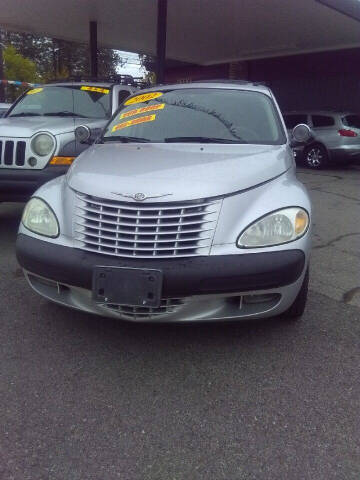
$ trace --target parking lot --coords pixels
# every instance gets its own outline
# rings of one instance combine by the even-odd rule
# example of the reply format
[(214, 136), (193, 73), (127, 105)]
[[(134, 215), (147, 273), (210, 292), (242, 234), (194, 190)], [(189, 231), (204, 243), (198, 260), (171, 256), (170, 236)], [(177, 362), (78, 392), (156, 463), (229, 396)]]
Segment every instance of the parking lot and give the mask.
[(308, 187), (314, 206), (314, 244), (311, 267), (311, 287), (306, 313), (299, 322), (289, 323), (281, 319), (230, 324), (180, 326), (133, 324), (95, 317), (50, 304), (30, 290), (16, 261), (14, 244), (23, 204), (0, 204), (0, 229), (1, 407), (0, 478), (8, 480), (113, 480), (254, 479), (360, 479), (360, 385), (358, 380), (360, 353), (360, 167), (314, 171), (299, 169), (299, 177)]

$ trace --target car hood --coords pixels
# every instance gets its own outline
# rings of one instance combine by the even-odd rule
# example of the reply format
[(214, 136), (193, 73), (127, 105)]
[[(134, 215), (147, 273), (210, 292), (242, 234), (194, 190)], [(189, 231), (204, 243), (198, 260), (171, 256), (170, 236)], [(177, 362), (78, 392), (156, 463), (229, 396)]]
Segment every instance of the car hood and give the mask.
[(67, 180), (70, 187), (79, 192), (103, 198), (129, 201), (128, 195), (143, 193), (149, 199), (144, 202), (191, 200), (210, 197), (232, 193), (253, 187), (280, 175), (290, 167), (291, 161), (287, 146), (231, 145), (218, 144), (214, 145), (164, 144), (99, 144), (92, 147), (78, 157), (68, 173)]
[[(39, 116), (38, 117), (9, 117), (0, 119), (0, 137), (23, 138), (28, 138), (38, 132), (45, 131), (52, 133), (54, 135), (65, 133), (72, 132), (77, 125), (86, 124), (99, 123), (98, 119), (91, 120), (86, 118)], [(104, 124), (104, 119), (101, 123)]]

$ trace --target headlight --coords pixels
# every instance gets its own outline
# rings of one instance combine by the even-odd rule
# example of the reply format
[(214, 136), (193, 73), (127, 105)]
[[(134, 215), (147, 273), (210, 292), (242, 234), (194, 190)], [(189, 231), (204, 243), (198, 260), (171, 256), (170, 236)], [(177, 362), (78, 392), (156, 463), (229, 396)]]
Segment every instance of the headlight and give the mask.
[(31, 147), (34, 153), (40, 156), (46, 156), (50, 154), (53, 150), (55, 145), (55, 141), (51, 135), (44, 133), (42, 133), (37, 135), (32, 139), (31, 143)]
[(305, 234), (309, 225), (309, 217), (306, 211), (297, 207), (292, 207), (273, 212), (258, 220), (245, 229), (245, 231), (238, 237), (237, 246), (241, 248), (253, 248), (271, 246), (277, 245), (290, 242), (296, 240)]
[(57, 237), (59, 234), (59, 229), (58, 222), (55, 215), (46, 202), (38, 198), (34, 197), (26, 205), (22, 218), (23, 225), (29, 230), (35, 233), (49, 237)]

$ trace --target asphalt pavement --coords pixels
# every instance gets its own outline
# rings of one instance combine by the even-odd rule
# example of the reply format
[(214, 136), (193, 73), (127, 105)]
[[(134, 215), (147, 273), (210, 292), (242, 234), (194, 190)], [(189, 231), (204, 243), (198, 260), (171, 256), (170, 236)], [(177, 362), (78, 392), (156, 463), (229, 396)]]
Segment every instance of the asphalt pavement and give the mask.
[(14, 255), (14, 243), (23, 205), (1, 204), (0, 210), (0, 480), (13, 480), (286, 480), (360, 480), (360, 168), (317, 171), (301, 170), (298, 175), (307, 185), (313, 200), (315, 226), (309, 301), (302, 320), (294, 323), (278, 320), (212, 325), (141, 325), (100, 318), (56, 306), (37, 296), (27, 285)]

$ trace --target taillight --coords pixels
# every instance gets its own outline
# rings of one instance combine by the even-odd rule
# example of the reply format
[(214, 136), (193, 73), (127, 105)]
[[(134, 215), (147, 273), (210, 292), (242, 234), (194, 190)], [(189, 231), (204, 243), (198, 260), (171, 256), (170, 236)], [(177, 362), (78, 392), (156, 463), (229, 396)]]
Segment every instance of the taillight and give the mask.
[(337, 132), (341, 135), (339, 136), (348, 137), (356, 137), (357, 135), (357, 133), (352, 130), (345, 129), (341, 129)]

